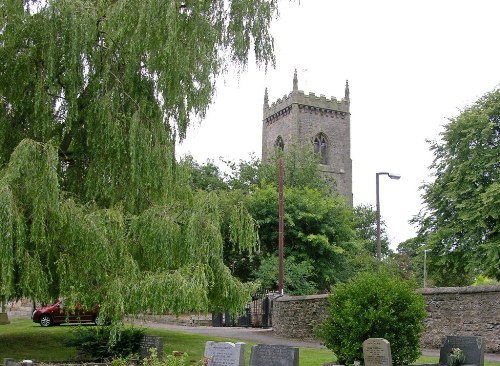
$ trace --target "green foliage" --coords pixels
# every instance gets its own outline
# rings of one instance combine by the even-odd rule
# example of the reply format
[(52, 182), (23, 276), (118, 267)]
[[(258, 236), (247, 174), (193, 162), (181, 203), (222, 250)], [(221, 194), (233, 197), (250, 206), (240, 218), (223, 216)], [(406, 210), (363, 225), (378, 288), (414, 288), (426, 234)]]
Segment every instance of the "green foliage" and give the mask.
[[(276, 288), (276, 270), (272, 267), (278, 252), (278, 176), (277, 161), (280, 157), (284, 159), (285, 201), (285, 259), (290, 280), (285, 279), (287, 292), (297, 294), (308, 294), (319, 291), (326, 292), (334, 282), (345, 280), (354, 273), (350, 267), (359, 256), (358, 250), (363, 250), (360, 243), (371, 239), (360, 234), (356, 244), (354, 226), (365, 219), (361, 216), (354, 221), (351, 208), (347, 206), (341, 197), (335, 194), (333, 182), (321, 176), (318, 166), (319, 161), (310, 146), (300, 145), (289, 148), (285, 153), (276, 155), (271, 161), (262, 163), (252, 155), (249, 160), (242, 160), (238, 163), (223, 161), (230, 169), (230, 173), (225, 175), (211, 162), (201, 165), (185, 159), (193, 170), (193, 181), (198, 182), (195, 187), (208, 191), (217, 186), (217, 193), (223, 207), (235, 207), (240, 211), (237, 217), (247, 217), (246, 223), (249, 227), (257, 227), (259, 236), (249, 236), (244, 240), (235, 240), (233, 236), (239, 237), (239, 230), (233, 229), (231, 234), (226, 228), (233, 227), (230, 216), (223, 217), (224, 247), (224, 259), (226, 264), (238, 278), (246, 280), (257, 280), (267, 288)], [(260, 245), (257, 252), (252, 253), (234, 245), (237, 242), (256, 242), (260, 239)], [(242, 232), (252, 233), (251, 229)], [(205, 184), (208, 182), (219, 182), (212, 184)], [(242, 227), (246, 224), (242, 221)]]
[(289, 146), (285, 151), (276, 150), (270, 160), (262, 163), (260, 177), (263, 182), (278, 187), (278, 163), (279, 159), (283, 160), (284, 179), (284, 187), (305, 188), (310, 188), (318, 190), (327, 195), (336, 195), (335, 182), (331, 177), (323, 177), (318, 167), (320, 162), (320, 156), (314, 153), (312, 147), (307, 144)]
[[(173, 355), (168, 355), (160, 359), (156, 353), (156, 350), (152, 349), (151, 355), (143, 360), (142, 364), (145, 366), (184, 366), (197, 365), (202, 366), (205, 364), (203, 360), (197, 362), (189, 358), (188, 354), (184, 353)], [(125, 362), (118, 365), (115, 361), (113, 366), (124, 366), (129, 365)]]
[[(348, 259), (353, 249), (352, 242), (354, 235), (351, 212), (342, 199), (326, 196), (320, 191), (310, 188), (299, 188), (292, 187), (284, 189), (284, 227), (285, 257), (294, 257), (297, 263), (314, 263), (311, 280), (319, 291), (328, 291), (331, 285), (338, 281), (345, 280)], [(278, 193), (274, 187), (266, 186), (256, 190), (248, 199), (249, 211), (255, 219), (259, 228), (259, 234), (261, 241), (261, 253), (266, 254), (276, 255), (278, 248)]]
[(140, 350), (140, 342), (145, 333), (144, 329), (140, 328), (124, 328), (121, 332), (118, 338), (113, 338), (115, 342), (111, 342), (112, 338), (112, 327), (105, 326), (95, 327), (86, 327), (80, 326), (71, 331), (64, 342), (65, 346), (75, 347), (82, 356), (86, 359), (89, 357), (94, 360), (108, 360), (112, 358), (125, 357), (138, 354)]
[(479, 275), (476, 279), (473, 285), (475, 286), (492, 285), (499, 285), (500, 283), (500, 281), (495, 280), (483, 275)]
[(219, 168), (214, 162), (209, 160), (203, 164), (199, 164), (193, 160), (192, 156), (186, 156), (181, 163), (183, 163), (190, 167), (191, 173), (191, 186), (195, 189), (199, 189), (207, 191), (220, 190), (227, 189), (227, 183), (224, 181), (223, 176)]
[(334, 287), (329, 299), (330, 305), (329, 316), (319, 329), (318, 334), (325, 341), (325, 345), (335, 353), (341, 363), (352, 365), (355, 360), (363, 360), (362, 343), (369, 338), (384, 338), (390, 342), (393, 361), (396, 365), (412, 364), (420, 354), (419, 338), (423, 330), (422, 322), (426, 315), (424, 297), (416, 293), (414, 285), (384, 271), (363, 273), (358, 275), (351, 282), (338, 284)]
[[(396, 268), (401, 276), (408, 279), (415, 279), (419, 283), (423, 283), (424, 252), (424, 244), (419, 237), (415, 237), (399, 243), (395, 253), (392, 253), (390, 257), (390, 263)], [(429, 271), (429, 255), (427, 252), (427, 287), (430, 283), (435, 284)]]
[(257, 236), (247, 211), (226, 204), (218, 195), (191, 189), (189, 166), (175, 162), (175, 143), (183, 139), (192, 120), (203, 118), (215, 92), (215, 80), (231, 65), (244, 70), (252, 48), (257, 64), (265, 66), (274, 64), (273, 41), (269, 32), (270, 22), (277, 14), (277, 0), (186, 1), (152, 1), (77, 0), (29, 1), (6, 0), (0, 2), (0, 254), (0, 299), (28, 297), (37, 302), (46, 302), (64, 294), (69, 304), (78, 301), (88, 308), (98, 302), (103, 315), (118, 322), (125, 313), (206, 310), (214, 306), (235, 309), (243, 307), (253, 287), (235, 279), (223, 262), (223, 241), (226, 236), (231, 238), (232, 246), (254, 250)]
[[(362, 247), (366, 249), (367, 252), (372, 253), (376, 256), (377, 234), (377, 228), (376, 211), (372, 206), (360, 204), (354, 208), (354, 219), (356, 232), (358, 241), (361, 243)], [(388, 256), (391, 252), (389, 246), (389, 240), (385, 228), (385, 223), (382, 219), (380, 223), (381, 229), (381, 252), (384, 257)]]
[[(293, 256), (284, 257), (284, 278), (283, 282), (284, 292), (291, 295), (303, 295), (316, 294), (318, 291), (315, 284), (312, 279), (313, 275), (314, 266), (311, 261), (305, 260), (298, 262)], [(279, 262), (278, 256), (273, 255), (263, 259), (255, 274), (264, 289), (277, 289), (279, 278), (278, 272)]]
[(423, 199), (426, 207), (414, 221), (420, 225), (419, 234), (421, 238), (431, 250), (430, 270), (437, 284), (451, 286), (471, 284), (478, 273), (483, 273), (493, 278), (500, 279), (500, 185), (500, 165), (498, 157), (500, 132), (500, 90), (496, 89), (487, 94), (450, 121), (446, 126), (441, 141), (431, 142), (431, 149), (434, 154), (434, 160), (431, 166), (435, 177), (434, 182), (423, 185)]

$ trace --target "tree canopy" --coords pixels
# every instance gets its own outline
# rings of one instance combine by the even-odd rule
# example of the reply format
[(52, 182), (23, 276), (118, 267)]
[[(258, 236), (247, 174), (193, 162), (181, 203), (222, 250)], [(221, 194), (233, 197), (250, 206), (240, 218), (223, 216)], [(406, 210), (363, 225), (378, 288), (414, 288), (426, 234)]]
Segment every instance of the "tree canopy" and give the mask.
[[(257, 224), (260, 244), (258, 252), (250, 254), (234, 249), (226, 234), (225, 262), (235, 275), (244, 280), (256, 280), (267, 289), (276, 289), (278, 278), (278, 162), (279, 157), (284, 160), (284, 199), (285, 277), (284, 282), (285, 292), (289, 294), (309, 294), (329, 291), (333, 284), (347, 280), (357, 272), (377, 269), (375, 255), (376, 229), (375, 214), (371, 206), (362, 206), (352, 209), (335, 190), (334, 182), (322, 176), (318, 167), (319, 159), (310, 146), (296, 145), (284, 152), (280, 151), (268, 161), (262, 162), (253, 156), (247, 161), (243, 160), (238, 163), (223, 161), (230, 167), (230, 173), (221, 173), (210, 160), (205, 164), (194, 163), (189, 157), (186, 161), (193, 171), (193, 188), (212, 191), (212, 187), (218, 186), (217, 194), (226, 202), (242, 202)], [(382, 223), (384, 255), (389, 253), (387, 237)]]
[(132, 0), (5, 0), (0, 3), (0, 255), (0, 300), (24, 296), (44, 302), (61, 295), (89, 306), (99, 301), (103, 312), (118, 318), (124, 313), (205, 310), (216, 307), (235, 308), (242, 306), (252, 289), (233, 278), (222, 260), (224, 227), (229, 228), (233, 245), (251, 249), (256, 243), (255, 230), (247, 212), (238, 205), (221, 205), (218, 195), (204, 191), (195, 192), (189, 188), (189, 173), (175, 160), (175, 142), (184, 137), (191, 121), (202, 118), (211, 102), (217, 78), (231, 65), (244, 68), (253, 49), (257, 63), (266, 67), (274, 63), (273, 40), (269, 32), (270, 21), (277, 15), (277, 1), (243, 0), (180, 1)]
[(470, 284), (478, 274), (483, 274), (500, 280), (500, 152), (500, 89), (495, 89), (464, 110), (447, 124), (440, 141), (431, 142), (431, 149), (435, 155), (431, 168), (436, 180), (423, 186), (424, 209), (415, 220), (420, 226), (419, 239), (430, 249), (429, 268), (437, 285), (457, 285)]

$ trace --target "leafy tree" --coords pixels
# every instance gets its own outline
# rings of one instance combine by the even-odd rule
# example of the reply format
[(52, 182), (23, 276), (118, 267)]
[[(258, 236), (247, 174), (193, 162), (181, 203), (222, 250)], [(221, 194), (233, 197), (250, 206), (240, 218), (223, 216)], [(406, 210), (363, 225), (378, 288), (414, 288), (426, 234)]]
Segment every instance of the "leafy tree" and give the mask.
[(318, 167), (320, 162), (320, 158), (318, 154), (314, 153), (312, 147), (307, 144), (290, 145), (286, 151), (276, 150), (269, 161), (262, 162), (260, 177), (262, 182), (278, 187), (278, 163), (279, 159), (283, 159), (284, 175), (283, 179), (285, 187), (306, 188), (306, 187), (320, 190), (323, 194), (333, 196), (338, 195), (335, 188), (335, 180), (328, 176), (323, 176)]
[[(319, 293), (313, 280), (314, 264), (311, 260), (303, 260), (299, 262), (294, 256), (288, 256), (284, 258), (283, 273), (284, 271), (283, 280), (284, 293), (292, 295), (306, 295)], [(279, 264), (279, 259), (277, 255), (271, 255), (263, 259), (259, 267), (256, 271), (256, 275), (262, 287), (268, 289), (278, 289), (279, 276), (278, 272)]]
[[(348, 259), (353, 249), (352, 242), (354, 235), (351, 212), (342, 199), (325, 196), (322, 192), (311, 188), (301, 188), (289, 187), (284, 190), (284, 236), (285, 244), (284, 251), (285, 257), (294, 257), (297, 263), (311, 263), (314, 267), (310, 279), (319, 291), (328, 291), (332, 284), (346, 279), (346, 275)], [(248, 200), (248, 210), (256, 221), (259, 228), (259, 235), (261, 242), (261, 253), (267, 255), (276, 255), (278, 251), (278, 193), (275, 187), (266, 186), (255, 190)]]
[(227, 183), (231, 189), (235, 190), (237, 189), (246, 192), (250, 192), (259, 187), (262, 181), (261, 177), (262, 173), (262, 163), (255, 155), (251, 154), (249, 160), (244, 160), (242, 159), (237, 163), (227, 160), (222, 160), (230, 169), (230, 173), (226, 175)]
[(216, 80), (230, 64), (244, 68), (252, 47), (258, 65), (274, 64), (273, 41), (269, 31), (270, 23), (277, 13), (276, 0), (189, 1), (81, 0), (5, 0), (0, 3), (0, 221), (0, 299), (24, 296), (44, 302), (61, 295), (89, 306), (99, 301), (103, 313), (117, 320), (124, 313), (206, 310), (210, 307), (238, 308), (246, 302), (251, 289), (234, 278), (222, 261), (224, 220), (228, 219), (231, 242), (243, 248), (255, 247), (255, 231), (247, 212), (239, 206), (227, 207), (214, 192), (193, 192), (189, 187), (189, 170), (175, 161), (175, 140), (184, 138), (191, 121), (203, 117), (212, 100)]
[(218, 166), (212, 161), (208, 160), (203, 164), (199, 164), (193, 160), (192, 156), (188, 156), (183, 159), (182, 163), (187, 165), (191, 170), (191, 185), (193, 189), (200, 189), (206, 191), (223, 190), (228, 188), (228, 186), (224, 179), (223, 175), (220, 170)]
[[(374, 210), (372, 206), (360, 204), (354, 208), (354, 218), (357, 237), (361, 244), (367, 251), (375, 256), (376, 255), (377, 235), (377, 231), (376, 210)], [(380, 224), (381, 228), (381, 252), (384, 257), (388, 256), (391, 252), (389, 245), (389, 240), (387, 236), (385, 223), (382, 219)]]
[[(375, 214), (369, 206), (358, 208), (354, 216), (351, 208), (347, 206), (341, 197), (336, 194), (332, 182), (322, 176), (318, 168), (318, 157), (308, 145), (297, 145), (283, 153), (278, 151), (272, 160), (263, 163), (253, 156), (247, 161), (242, 159), (238, 164), (230, 161), (223, 161), (229, 166), (231, 173), (223, 177), (217, 169), (212, 169), (214, 180), (225, 180), (230, 190), (221, 189), (217, 191), (219, 198), (229, 206), (242, 203), (255, 220), (259, 231), (260, 249), (258, 253), (250, 253), (235, 247), (230, 242), (229, 235), (225, 234), (224, 259), (226, 264), (237, 277), (243, 280), (259, 280), (263, 286), (276, 287), (277, 271), (272, 265), (276, 261), (278, 248), (278, 200), (277, 183), (278, 179), (277, 158), (284, 158), (285, 204), (285, 259), (288, 271), (286, 275), (293, 279), (293, 283), (285, 281), (285, 286), (288, 293), (299, 294), (308, 294), (314, 292), (327, 292), (333, 283), (345, 280), (359, 271), (377, 268), (377, 263), (373, 257), (375, 251), (368, 248), (376, 241)], [(199, 164), (192, 164), (199, 175), (201, 170)], [(383, 237), (384, 249), (388, 248), (385, 233)], [(206, 184), (201, 184), (200, 188), (210, 190)], [(359, 232), (355, 236), (355, 229)]]
[(478, 273), (482, 273), (493, 278), (500, 279), (500, 183), (500, 162), (498, 158), (500, 133), (500, 90), (496, 89), (482, 97), (473, 105), (467, 108), (447, 124), (441, 140), (432, 142), (431, 149), (434, 154), (434, 160), (431, 166), (435, 180), (422, 186), (425, 208), (414, 220), (420, 225), (419, 234), (427, 247), (432, 248), (430, 266), (437, 285), (459, 285), (470, 284)]
[(329, 316), (318, 330), (318, 334), (325, 341), (325, 345), (335, 353), (340, 363), (352, 365), (355, 360), (363, 360), (363, 352), (362, 343), (369, 338), (384, 338), (390, 342), (393, 361), (395, 365), (408, 365), (414, 362), (420, 355), (419, 339), (423, 331), (423, 321), (426, 315), (424, 299), (422, 295), (415, 292), (415, 285), (389, 273), (383, 270), (374, 272), (367, 272), (359, 274), (349, 282), (337, 284), (329, 297), (330, 307)]

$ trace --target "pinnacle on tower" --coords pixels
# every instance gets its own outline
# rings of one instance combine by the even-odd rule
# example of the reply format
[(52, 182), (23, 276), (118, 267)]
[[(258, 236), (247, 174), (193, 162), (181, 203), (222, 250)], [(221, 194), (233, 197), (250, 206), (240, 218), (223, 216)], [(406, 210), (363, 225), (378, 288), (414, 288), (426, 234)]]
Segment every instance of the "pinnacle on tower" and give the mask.
[(349, 101), (350, 97), (350, 93), (349, 88), (348, 80), (346, 80), (345, 91), (345, 95), (344, 99), (347, 101)]
[(268, 91), (266, 86), (265, 90), (264, 101), (264, 108), (268, 108), (269, 106)]
[(293, 85), (293, 91), (298, 91), (298, 81), (297, 74), (297, 70), (296, 68), (294, 72)]

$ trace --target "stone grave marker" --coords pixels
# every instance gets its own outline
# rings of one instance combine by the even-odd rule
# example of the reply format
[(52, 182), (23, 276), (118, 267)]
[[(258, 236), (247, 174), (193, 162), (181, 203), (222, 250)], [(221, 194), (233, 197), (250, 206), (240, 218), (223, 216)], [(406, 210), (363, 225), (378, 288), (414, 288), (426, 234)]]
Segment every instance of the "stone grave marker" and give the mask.
[(299, 366), (299, 349), (295, 347), (279, 345), (273, 345), (259, 344), (251, 347), (250, 366)]
[(228, 342), (217, 342), (210, 341), (206, 342), (204, 355), (208, 360), (208, 366), (245, 366), (246, 357), (245, 348), (245, 343), (241, 342), (236, 343)]
[(5, 312), (0, 312), (0, 325), (3, 325), (10, 324), (10, 322), (8, 318), (8, 314)]
[(445, 336), (443, 339), (440, 351), (439, 363), (446, 365), (448, 356), (452, 348), (460, 348), (463, 352), (465, 356), (465, 361), (461, 364), (466, 364), (484, 366), (484, 345), (482, 337), (474, 336)]
[(363, 348), (364, 366), (392, 366), (392, 358), (390, 344), (388, 341), (382, 338), (369, 338), (363, 342)]
[(151, 356), (150, 348), (151, 349), (155, 349), (158, 357), (158, 359), (162, 359), (163, 355), (163, 345), (162, 338), (157, 336), (152, 336), (146, 335), (142, 337), (140, 344), (140, 356), (143, 357), (147, 357)]

